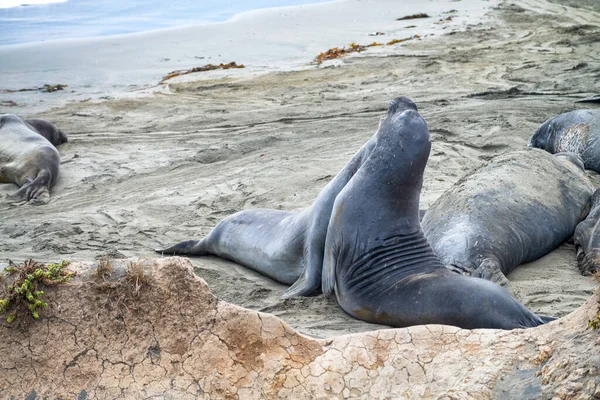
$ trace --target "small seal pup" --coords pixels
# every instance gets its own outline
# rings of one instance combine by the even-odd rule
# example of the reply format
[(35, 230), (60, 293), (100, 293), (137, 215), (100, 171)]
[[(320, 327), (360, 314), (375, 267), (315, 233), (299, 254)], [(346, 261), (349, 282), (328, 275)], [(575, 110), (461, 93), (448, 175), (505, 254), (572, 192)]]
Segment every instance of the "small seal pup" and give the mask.
[[(375, 145), (376, 133), (361, 148), (335, 178), (323, 188), (310, 208), (297, 212), (263, 209), (250, 209), (241, 211), (224, 219), (202, 240), (188, 240), (164, 249), (156, 249), (160, 253), (201, 256), (210, 254), (234, 261), (259, 272), (281, 283), (292, 285), (282, 297), (286, 298), (311, 294), (320, 288), (326, 234), (332, 207), (337, 195), (368, 158)], [(416, 110), (417, 106), (407, 97), (398, 97), (391, 102), (387, 111), (388, 116), (407, 109)]]
[(534, 132), (529, 141), (528, 146), (543, 149), (551, 153), (568, 152), (572, 152), (579, 155), (582, 159), (586, 169), (590, 169), (600, 173), (600, 110), (575, 110), (551, 118), (546, 121)]
[[(21, 187), (14, 195), (8, 197), (13, 200), (24, 200), (31, 204), (35, 205), (48, 203), (50, 199), (49, 190), (57, 181), (59, 172), (60, 156), (54, 145), (30, 125), (14, 115), (6, 114), (0, 116), (0, 183), (14, 183)], [(46, 126), (42, 126), (41, 130), (45, 133), (49, 133)]]
[(57, 146), (68, 142), (68, 137), (63, 131), (59, 129), (53, 124), (48, 121), (39, 119), (28, 119), (23, 121), (32, 128), (32, 129), (45, 138), (56, 147)]
[(429, 131), (424, 121), (415, 110), (406, 110), (387, 117), (381, 124), (377, 134), (376, 144), (369, 158), (336, 197), (327, 232), (321, 289), (326, 296), (334, 293), (340, 306), (353, 317), (370, 322), (400, 327), (423, 324), (446, 324), (468, 329), (483, 328), (513, 329), (538, 326), (551, 319), (543, 319), (527, 309), (502, 287), (490, 281), (461, 275), (447, 269), (437, 258), (424, 235), (419, 222), (419, 198), (423, 181), (423, 174), (431, 146)]
[(468, 275), (491, 280), (502, 284), (507, 282), (505, 277), (518, 265), (532, 261), (550, 252), (572, 236), (577, 225), (587, 215), (593, 190), (592, 184), (585, 174), (580, 157), (572, 153), (560, 153), (553, 155), (538, 149), (527, 148), (495, 157), (488, 164), (463, 178), (438, 198), (427, 211), (422, 221), (422, 228), (435, 253), (449, 269)]

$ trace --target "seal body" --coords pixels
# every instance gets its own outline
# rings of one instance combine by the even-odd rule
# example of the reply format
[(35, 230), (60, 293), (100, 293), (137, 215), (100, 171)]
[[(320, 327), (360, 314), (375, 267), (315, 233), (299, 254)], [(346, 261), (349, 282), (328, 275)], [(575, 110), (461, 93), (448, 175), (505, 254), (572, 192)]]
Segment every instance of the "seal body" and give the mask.
[(39, 119), (28, 119), (23, 121), (33, 130), (44, 137), (51, 143), (55, 146), (68, 142), (68, 138), (66, 134), (59, 129), (53, 124), (48, 121)]
[(60, 156), (54, 145), (31, 126), (16, 116), (7, 114), (8, 115), (0, 115), (0, 182), (7, 183), (14, 183), (22, 188), (14, 195), (10, 196), (11, 199), (27, 201), (31, 204), (40, 204), (47, 203), (50, 199), (49, 190), (58, 180)]
[(457, 182), (453, 187), (440, 196), (427, 211), (422, 221), (422, 228), (435, 253), (448, 268), (467, 275), (480, 277), (502, 283), (506, 282), (505, 276), (520, 264), (535, 260), (556, 248), (561, 243), (572, 236), (576, 226), (587, 214), (593, 187), (585, 174), (581, 161), (577, 155), (561, 153), (555, 155), (536, 149), (524, 149), (496, 157), (487, 165)]
[[(224, 219), (203, 240), (189, 240), (164, 249), (155, 250), (161, 253), (202, 256), (211, 254), (234, 261), (257, 271), (281, 283), (292, 285), (284, 295), (284, 298), (310, 294), (320, 288), (327, 227), (335, 199), (338, 194), (369, 157), (375, 145), (376, 133), (368, 140), (341, 171), (323, 188), (310, 208), (299, 212), (291, 212), (261, 209), (244, 210)], [(388, 115), (407, 109), (417, 110), (416, 104), (403, 96), (392, 101), (388, 108)]]
[(576, 248), (577, 254), (578, 267), (583, 275), (591, 275), (600, 271), (600, 188), (593, 195), (591, 203), (591, 209), (586, 219), (579, 223), (576, 228), (573, 239)]
[(536, 326), (545, 322), (542, 318), (529, 311), (505, 290), (493, 282), (461, 275), (448, 270), (437, 258), (422, 231), (419, 221), (419, 198), (423, 180), (423, 172), (430, 152), (430, 137), (426, 124), (416, 111), (408, 110), (388, 117), (381, 125), (377, 135), (376, 145), (369, 158), (338, 195), (333, 208), (327, 232), (321, 289), (326, 296), (334, 293), (341, 307), (352, 316), (370, 322), (400, 327), (419, 324), (446, 324), (466, 328), (493, 328), (510, 329)]
[(535, 132), (529, 140), (529, 146), (543, 149), (551, 153), (568, 152), (572, 152), (579, 155), (583, 160), (586, 169), (590, 169), (600, 173), (600, 111), (596, 110), (575, 110), (551, 118), (544, 122)]

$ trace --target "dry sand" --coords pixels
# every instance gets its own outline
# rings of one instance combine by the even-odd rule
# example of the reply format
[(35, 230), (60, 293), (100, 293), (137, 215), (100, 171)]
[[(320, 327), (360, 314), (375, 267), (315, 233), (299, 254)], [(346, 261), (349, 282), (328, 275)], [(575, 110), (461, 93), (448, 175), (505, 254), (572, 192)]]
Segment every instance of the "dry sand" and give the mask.
[[(541, 0), (522, 0), (517, 6), (507, 2), (490, 11), (491, 20), (471, 26), (464, 32), (406, 43), (385, 54), (366, 53), (331, 64), (295, 72), (267, 74), (251, 78), (208, 80), (170, 84), (169, 91), (140, 98), (76, 104), (35, 115), (51, 120), (70, 134), (71, 141), (60, 149), (63, 159), (60, 181), (52, 192), (52, 203), (41, 207), (11, 206), (5, 199), (0, 202), (1, 261), (33, 257), (41, 261), (88, 260), (101, 255), (153, 257), (152, 248), (205, 235), (220, 219), (243, 208), (258, 207), (292, 210), (309, 206), (320, 190), (373, 133), (391, 98), (402, 94), (415, 100), (432, 133), (433, 146), (422, 193), (422, 207), (426, 207), (461, 177), (498, 154), (524, 146), (533, 130), (550, 115), (579, 107), (572, 101), (600, 92), (600, 7), (592, 0), (578, 9)], [(275, 314), (301, 332), (321, 337), (368, 330), (376, 327), (347, 317), (334, 301), (319, 296), (282, 301), (278, 299), (285, 287), (231, 262), (212, 257), (191, 259), (197, 271), (219, 298), (238, 305)], [(574, 246), (566, 244), (549, 255), (511, 273), (509, 289), (534, 312), (562, 316), (581, 305), (595, 285), (576, 271)], [(0, 195), (15, 192), (14, 185), (1, 185)]]

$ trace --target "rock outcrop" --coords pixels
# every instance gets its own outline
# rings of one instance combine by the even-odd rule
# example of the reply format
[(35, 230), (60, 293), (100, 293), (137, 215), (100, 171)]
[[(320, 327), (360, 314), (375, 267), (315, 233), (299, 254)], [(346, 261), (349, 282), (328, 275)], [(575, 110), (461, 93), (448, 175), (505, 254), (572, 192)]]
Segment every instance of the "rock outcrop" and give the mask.
[(599, 314), (599, 299), (597, 293), (575, 312), (555, 322), (533, 329), (508, 331), (492, 330), (463, 330), (448, 326), (434, 325), (382, 330), (327, 339), (314, 339), (300, 334), (274, 316), (241, 308), (218, 300), (186, 259), (176, 257), (138, 261), (133, 269), (128, 261), (114, 260), (109, 268), (98, 272), (98, 263), (73, 263), (68, 268), (77, 273), (70, 283), (48, 288), (44, 296), (49, 304), (37, 320), (23, 315), (10, 324), (3, 318), (0, 327), (0, 398), (46, 398), (111, 399), (116, 398), (227, 399), (402, 398), (476, 399), (483, 398), (600, 398), (600, 331), (591, 329), (587, 323)]

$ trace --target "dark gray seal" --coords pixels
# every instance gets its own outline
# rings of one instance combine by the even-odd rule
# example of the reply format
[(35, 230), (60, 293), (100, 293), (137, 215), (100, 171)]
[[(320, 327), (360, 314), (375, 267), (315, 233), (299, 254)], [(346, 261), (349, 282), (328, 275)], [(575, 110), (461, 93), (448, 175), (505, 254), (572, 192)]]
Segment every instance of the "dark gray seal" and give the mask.
[(59, 172), (60, 156), (54, 145), (30, 125), (14, 115), (0, 115), (0, 183), (14, 183), (21, 187), (15, 195), (8, 196), (13, 200), (24, 200), (34, 205), (47, 203), (50, 199), (49, 190), (57, 181)]
[(591, 275), (600, 271), (600, 188), (593, 195), (591, 203), (591, 209), (586, 219), (577, 225), (573, 238), (577, 253), (577, 262), (582, 275)]
[(419, 198), (423, 180), (423, 173), (430, 151), (430, 136), (426, 124), (415, 110), (407, 110), (388, 117), (381, 125), (377, 135), (376, 144), (369, 158), (336, 197), (329, 224), (326, 239), (322, 284), (323, 293), (328, 296), (334, 292), (341, 307), (353, 317), (370, 322), (398, 327), (422, 324), (446, 324), (468, 329), (481, 328), (494, 328), (507, 329), (532, 327), (542, 324), (546, 321), (528, 310), (503, 288), (490, 281), (456, 274), (445, 267), (435, 255), (423, 233), (419, 221)]
[(590, 96), (590, 97), (575, 101), (575, 103), (600, 103), (600, 94), (592, 96)]
[(582, 158), (586, 169), (590, 169), (600, 173), (600, 110), (577, 110), (565, 113), (549, 119), (540, 126), (531, 137), (529, 141), (529, 146), (543, 149), (551, 153), (570, 152), (577, 154)]
[[(283, 296), (284, 298), (311, 294), (320, 288), (324, 250), (327, 228), (333, 204), (337, 195), (367, 159), (375, 145), (376, 133), (361, 148), (335, 178), (324, 187), (310, 208), (297, 212), (263, 209), (250, 209), (239, 212), (224, 219), (202, 240), (188, 240), (165, 249), (155, 250), (160, 253), (201, 256), (210, 254), (234, 261), (259, 272), (281, 283), (292, 285)], [(387, 113), (388, 116), (407, 109), (417, 110), (416, 104), (404, 97), (398, 97), (390, 103)]]
[(39, 119), (28, 119), (23, 121), (28, 125), (35, 131), (46, 139), (55, 146), (57, 146), (68, 142), (68, 137), (62, 130), (58, 129), (55, 125), (48, 121)]
[(427, 211), (422, 221), (422, 228), (434, 251), (444, 265), (457, 272), (503, 283), (507, 282), (505, 276), (520, 264), (532, 261), (550, 252), (572, 236), (576, 226), (588, 213), (593, 187), (583, 170), (581, 159), (572, 153), (561, 153), (553, 155), (539, 149), (524, 149), (496, 157), (490, 163), (462, 179), (435, 201)]

